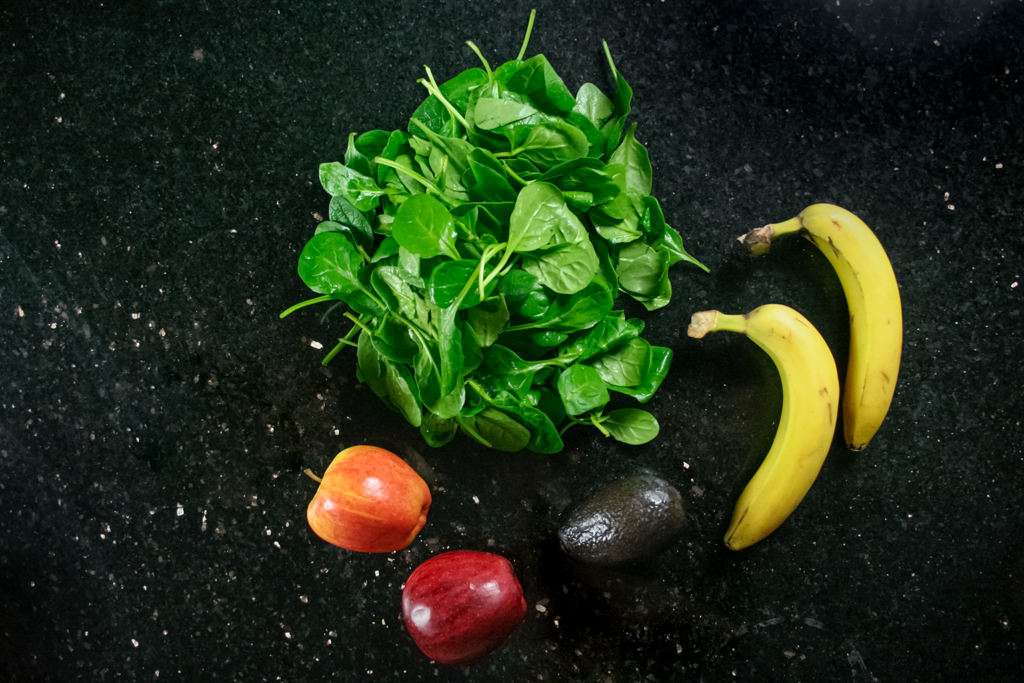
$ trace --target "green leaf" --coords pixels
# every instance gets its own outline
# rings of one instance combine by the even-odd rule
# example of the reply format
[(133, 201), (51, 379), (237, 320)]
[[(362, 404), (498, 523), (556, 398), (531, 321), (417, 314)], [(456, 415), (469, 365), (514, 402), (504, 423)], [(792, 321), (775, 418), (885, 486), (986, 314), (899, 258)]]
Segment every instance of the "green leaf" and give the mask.
[(473, 329), (482, 347), (486, 348), (494, 344), (509, 325), (510, 315), (504, 297), (498, 296), (486, 299), (478, 305), (468, 310), (466, 316), (466, 324)]
[(608, 63), (613, 73), (616, 83), (616, 90), (612, 100), (614, 114), (602, 128), (608, 139), (608, 149), (617, 148), (626, 119), (631, 111), (632, 89), (616, 68), (606, 43), (604, 47)]
[(528, 429), (511, 417), (496, 408), (486, 407), (475, 415), (468, 417), (460, 416), (458, 420), (460, 425), (467, 433), (493, 449), (510, 452), (515, 452), (523, 449), (530, 443), (531, 435)]
[(611, 436), (621, 442), (633, 445), (648, 443), (658, 435), (660, 428), (656, 419), (648, 412), (638, 409), (627, 408), (610, 411), (601, 422), (601, 425), (610, 432)]
[(341, 195), (359, 211), (371, 211), (379, 205), (379, 197), (383, 192), (372, 179), (337, 162), (322, 163), (319, 168), (320, 181), (325, 190), (333, 196)]
[(455, 244), (456, 234), (452, 215), (438, 200), (427, 194), (410, 196), (398, 209), (392, 227), (392, 235), (403, 248), (424, 258), (430, 258), (443, 254), (457, 260), (459, 256)]
[(613, 302), (613, 295), (603, 284), (592, 283), (573, 295), (560, 295), (555, 298), (542, 317), (534, 322), (509, 328), (508, 330), (545, 328), (549, 330), (570, 332), (591, 327), (600, 321), (611, 309)]
[(356, 239), (358, 244), (365, 249), (369, 249), (373, 245), (374, 237), (371, 223), (366, 214), (359, 210), (344, 197), (339, 195), (331, 198), (329, 206), (329, 216), (330, 220), (345, 226), (349, 228)]
[(585, 134), (578, 128), (562, 121), (542, 122), (533, 127), (521, 147), (513, 151), (514, 155), (529, 161), (542, 170), (546, 170), (566, 161), (587, 156), (590, 144)]
[(441, 418), (433, 414), (428, 412), (423, 418), (420, 428), (420, 433), (426, 443), (431, 447), (438, 448), (443, 446), (452, 441), (458, 433), (458, 421), (453, 418)]
[(589, 82), (583, 84), (578, 91), (576, 97), (576, 105), (571, 110), (586, 117), (594, 127), (600, 129), (604, 124), (614, 113), (614, 106), (611, 100), (595, 85)]
[(348, 145), (344, 157), (344, 164), (349, 168), (359, 172), (368, 177), (372, 177), (371, 163), (372, 159), (365, 156), (358, 148), (356, 144), (356, 133), (350, 133), (348, 140)]
[(635, 338), (627, 343), (593, 358), (589, 364), (607, 384), (612, 385), (629, 387), (639, 385), (647, 375), (650, 368), (652, 354), (650, 344), (643, 339)]
[(523, 62), (506, 84), (509, 90), (526, 95), (540, 108), (550, 114), (563, 116), (576, 106), (576, 100), (543, 54), (538, 54)]
[(379, 318), (372, 335), (372, 343), (380, 355), (389, 361), (397, 363), (408, 364), (413, 363), (418, 350), (411, 329), (408, 324), (391, 314), (386, 313)]
[(389, 395), (386, 379), (387, 370), (385, 362), (373, 344), (370, 333), (365, 329), (360, 332), (357, 344), (357, 365), (362, 381), (366, 383), (374, 393), (383, 398)]
[(690, 255), (684, 248), (681, 236), (674, 228), (666, 225), (664, 235), (652, 245), (657, 250), (667, 255), (670, 264), (680, 261), (685, 261), (694, 264), (706, 272), (709, 272), (709, 268)]
[(385, 382), (390, 400), (393, 404), (412, 426), (419, 427), (422, 421), (422, 409), (416, 391), (416, 381), (406, 365), (386, 362), (386, 371)]
[(563, 243), (551, 248), (534, 251), (523, 257), (523, 269), (537, 278), (539, 282), (560, 294), (573, 294), (583, 289), (592, 281), (599, 265), (598, 257), (591, 242), (585, 238), (580, 243)]
[(652, 187), (652, 170), (647, 149), (635, 139), (634, 135), (637, 124), (633, 124), (622, 142), (609, 158), (609, 164), (621, 165), (624, 169), (625, 178), (624, 187), (626, 191), (642, 197), (650, 194)]
[[(473, 307), (479, 304), (481, 300), (476, 276), (479, 262), (470, 260), (445, 261), (433, 269), (428, 284), (428, 294), (432, 301), (440, 308), (446, 308), (456, 302), (465, 289), (467, 293), (458, 305), (461, 310)], [(485, 293), (490, 294), (498, 284), (495, 279), (487, 285)]]
[(652, 398), (661, 385), (670, 369), (673, 356), (672, 350), (665, 347), (651, 346), (651, 361), (646, 375), (637, 386), (628, 387), (609, 385), (609, 389), (631, 396), (641, 403), (646, 403)]
[(557, 387), (568, 415), (579, 415), (604, 406), (610, 399), (607, 387), (596, 371), (589, 366), (576, 364), (570, 367), (561, 373), (558, 379)]
[(474, 122), (476, 126), (485, 130), (492, 130), (533, 117), (537, 117), (541, 113), (528, 103), (523, 103), (503, 98), (480, 97), (476, 102), (474, 108)]
[(663, 281), (667, 281), (668, 258), (664, 253), (657, 251), (640, 241), (630, 243), (621, 249), (616, 270), (620, 288), (639, 300), (654, 297), (662, 291)]
[(342, 233), (335, 231), (326, 231), (315, 235), (305, 245), (298, 261), (298, 274), (305, 284), (316, 293), (336, 295), (340, 297), (360, 289), (359, 268), (362, 264), (361, 258), (352, 242)]
[(507, 394), (502, 394), (493, 401), (493, 405), (510, 414), (529, 429), (531, 436), (525, 449), (542, 454), (551, 454), (560, 452), (564, 447), (561, 437), (553, 421), (543, 410), (519, 401)]
[(520, 192), (510, 219), (508, 250), (515, 252), (529, 252), (546, 246), (551, 243), (574, 242), (586, 235), (586, 230), (580, 221), (566, 205), (560, 191), (552, 184), (541, 182), (533, 182)]

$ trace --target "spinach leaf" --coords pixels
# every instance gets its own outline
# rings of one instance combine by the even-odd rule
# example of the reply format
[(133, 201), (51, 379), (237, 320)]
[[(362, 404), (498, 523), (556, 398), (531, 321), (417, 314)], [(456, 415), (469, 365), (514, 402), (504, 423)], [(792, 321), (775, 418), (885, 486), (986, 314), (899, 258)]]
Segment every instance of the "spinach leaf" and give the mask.
[(614, 106), (611, 100), (595, 85), (591, 83), (584, 83), (577, 92), (575, 105), (571, 111), (585, 116), (591, 122), (593, 126), (599, 129), (614, 114)]
[(347, 227), (356, 239), (356, 243), (366, 249), (370, 249), (373, 243), (374, 237), (371, 223), (366, 214), (360, 211), (343, 196), (339, 195), (331, 198), (329, 206), (329, 217), (331, 221), (338, 223)]
[(585, 237), (578, 243), (562, 243), (554, 247), (534, 251), (523, 257), (523, 269), (537, 278), (540, 283), (560, 294), (573, 294), (583, 289), (592, 281), (599, 265), (598, 257), (591, 242)]
[(325, 190), (333, 196), (341, 195), (359, 211), (369, 211), (375, 209), (379, 204), (379, 196), (384, 193), (372, 179), (338, 162), (320, 164), (319, 175), (320, 181)]
[(368, 177), (372, 177), (371, 163), (372, 159), (364, 155), (358, 148), (356, 144), (356, 135), (354, 132), (349, 135), (347, 148), (344, 157), (344, 162), (345, 166), (362, 174)]
[(668, 258), (666, 254), (652, 248), (640, 241), (634, 241), (623, 247), (619, 253), (616, 271), (620, 288), (639, 300), (654, 298), (662, 293), (663, 283), (667, 281)]
[(362, 264), (361, 257), (352, 242), (342, 233), (335, 231), (325, 231), (315, 235), (306, 243), (299, 258), (298, 273), (303, 282), (314, 292), (333, 295), (338, 299), (361, 288), (359, 269)]
[(495, 343), (508, 326), (510, 315), (504, 297), (496, 296), (487, 299), (467, 311), (466, 323), (475, 333), (482, 347), (489, 347)]
[(539, 54), (524, 61), (506, 83), (509, 90), (529, 96), (540, 108), (550, 114), (559, 115), (569, 113), (577, 102), (543, 54)]
[(616, 90), (612, 99), (613, 107), (613, 115), (604, 125), (602, 129), (608, 140), (608, 147), (617, 147), (628, 115), (631, 111), (632, 89), (615, 66), (606, 42), (604, 48), (607, 60), (615, 78), (616, 84)]
[(474, 121), (476, 126), (485, 130), (492, 130), (531, 118), (537, 118), (540, 112), (530, 104), (503, 98), (481, 97), (476, 102), (474, 108)]
[(631, 387), (609, 385), (609, 389), (631, 396), (642, 404), (650, 400), (661, 385), (671, 366), (673, 355), (672, 350), (665, 347), (651, 346), (651, 361), (646, 375), (640, 383)]
[(512, 151), (512, 155), (527, 160), (543, 171), (566, 161), (587, 156), (589, 149), (589, 142), (585, 134), (578, 128), (562, 121), (540, 123), (532, 127), (526, 139), (521, 146)]
[(420, 433), (426, 443), (430, 446), (436, 448), (442, 447), (452, 441), (458, 433), (458, 421), (453, 418), (441, 418), (429, 412), (423, 418), (420, 427)]
[[(481, 303), (480, 289), (474, 276), (478, 274), (479, 262), (470, 260), (445, 261), (433, 269), (428, 284), (428, 291), (430, 299), (441, 308), (446, 308), (454, 303), (459, 301), (459, 309), (470, 309)], [(485, 293), (490, 294), (498, 284), (496, 280), (490, 283), (485, 289)], [(465, 296), (460, 301), (459, 296), (466, 290)]]
[(625, 138), (609, 159), (609, 164), (620, 165), (624, 168), (624, 189), (629, 192), (642, 197), (650, 194), (652, 187), (652, 170), (647, 149), (634, 138), (636, 124), (632, 124)]
[(543, 328), (554, 331), (570, 332), (591, 327), (601, 320), (611, 309), (613, 298), (611, 292), (602, 284), (592, 283), (575, 294), (559, 296), (555, 298), (542, 317), (531, 323), (510, 327), (508, 331)]
[(357, 345), (357, 365), (361, 381), (366, 383), (375, 394), (382, 398), (387, 398), (389, 393), (386, 381), (386, 363), (372, 343), (370, 332), (364, 328), (359, 335)]
[(453, 217), (442, 203), (428, 194), (410, 196), (399, 208), (392, 226), (392, 235), (401, 246), (410, 252), (425, 258), (429, 258), (443, 254), (457, 260), (460, 258), (455, 243), (456, 236)]
[(650, 344), (643, 339), (635, 338), (625, 344), (595, 357), (588, 364), (596, 371), (603, 381), (610, 385), (629, 387), (640, 384), (647, 376), (651, 365), (652, 353)]
[(379, 318), (372, 335), (372, 344), (381, 356), (390, 361), (398, 363), (410, 364), (414, 361), (418, 348), (415, 343), (411, 329), (407, 323), (391, 314), (386, 313)]
[(557, 243), (577, 241), (586, 235), (586, 229), (566, 205), (561, 193), (554, 185), (542, 182), (533, 182), (520, 192), (510, 219), (508, 242), (508, 250), (512, 252), (529, 252), (546, 246), (553, 241)]
[(596, 371), (589, 366), (576, 364), (563, 371), (558, 379), (557, 387), (568, 415), (579, 415), (604, 406), (610, 399), (607, 387)]
[(543, 410), (516, 400), (507, 394), (502, 394), (493, 400), (492, 405), (513, 416), (530, 431), (530, 439), (525, 448), (533, 452), (544, 454), (552, 454), (560, 452), (565, 446), (553, 421)]
[(522, 450), (530, 443), (531, 435), (528, 429), (511, 417), (496, 408), (486, 407), (478, 413), (470, 417), (461, 416), (457, 418), (460, 426), (465, 432), (485, 445), (496, 450), (511, 452)]
[(559, 349), (558, 358), (566, 362), (583, 362), (597, 355), (610, 350), (639, 337), (644, 328), (644, 322), (637, 318), (626, 320), (622, 311), (615, 311), (605, 316), (598, 324), (586, 331), (577, 335), (570, 343), (563, 346)]
[(422, 408), (417, 395), (417, 385), (414, 378), (406, 364), (385, 362), (386, 371), (385, 384), (388, 392), (388, 396), (392, 403), (412, 426), (419, 427), (422, 420)]
[(627, 408), (610, 411), (600, 423), (616, 440), (633, 445), (639, 445), (650, 442), (658, 435), (660, 427), (656, 419), (648, 412), (638, 409)]

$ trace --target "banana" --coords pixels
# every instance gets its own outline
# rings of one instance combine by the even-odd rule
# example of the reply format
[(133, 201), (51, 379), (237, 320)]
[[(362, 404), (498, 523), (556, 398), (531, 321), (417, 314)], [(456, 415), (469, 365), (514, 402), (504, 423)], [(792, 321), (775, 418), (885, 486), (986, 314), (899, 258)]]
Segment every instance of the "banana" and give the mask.
[(805, 209), (796, 217), (787, 221), (755, 229), (737, 239), (753, 255), (766, 253), (773, 239), (798, 232), (818, 247), (833, 265), (844, 289), (850, 316), (850, 350), (843, 400), (844, 439), (851, 450), (863, 451), (881, 425), (889, 409), (895, 388), (901, 359), (903, 325), (900, 294), (889, 259), (875, 235), (865, 223), (849, 211), (830, 204), (815, 204)]
[(739, 498), (725, 537), (725, 545), (734, 550), (745, 548), (768, 536), (795, 510), (814, 482), (828, 453), (835, 431), (838, 414), (839, 384), (835, 361), (825, 341), (805, 317), (787, 306), (769, 303), (743, 315), (726, 315), (714, 310), (695, 313), (687, 330), (689, 337), (702, 338), (707, 332), (730, 331), (744, 333), (771, 357), (780, 373), (783, 389), (783, 408), (775, 438), (767, 456)]

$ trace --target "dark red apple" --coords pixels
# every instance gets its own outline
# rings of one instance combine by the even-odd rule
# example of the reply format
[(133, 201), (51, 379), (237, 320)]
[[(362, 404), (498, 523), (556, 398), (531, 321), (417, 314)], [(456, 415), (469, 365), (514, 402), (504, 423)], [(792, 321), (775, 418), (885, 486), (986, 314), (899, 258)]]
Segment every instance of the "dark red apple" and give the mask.
[(349, 550), (373, 553), (391, 552), (408, 546), (425, 524), (431, 498), (429, 487), (415, 471), (395, 454), (377, 447), (361, 445), (345, 449), (336, 456), (321, 479), (319, 488), (307, 508), (307, 519), (314, 532), (325, 541)]
[(521, 586), (516, 577), (511, 563), (499, 555), (473, 551), (453, 551), (438, 555), (422, 563), (409, 577), (404, 588), (402, 605), (404, 622), (418, 647), (431, 659), (445, 664), (466, 664), (481, 659), (501, 645), (517, 628), (525, 616), (526, 606)]

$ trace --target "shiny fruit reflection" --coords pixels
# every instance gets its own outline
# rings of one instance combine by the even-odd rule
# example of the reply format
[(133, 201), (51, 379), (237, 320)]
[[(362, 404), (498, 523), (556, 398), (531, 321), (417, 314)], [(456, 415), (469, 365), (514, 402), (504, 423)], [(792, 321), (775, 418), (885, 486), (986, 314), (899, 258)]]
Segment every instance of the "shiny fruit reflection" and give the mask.
[(496, 554), (472, 551), (452, 551), (435, 556), (417, 567), (406, 582), (402, 600), (403, 617), (407, 628), (420, 650), (434, 661), (449, 664), (467, 664), (483, 658), (502, 644), (517, 628), (525, 616), (526, 606), (521, 587), (508, 560)]
[(431, 498), (429, 487), (415, 471), (395, 454), (380, 448), (362, 445), (345, 449), (335, 457), (321, 479), (307, 472), (321, 483), (307, 510), (308, 524), (320, 538), (337, 546), (353, 551), (375, 553), (390, 552), (407, 547), (425, 524)]

